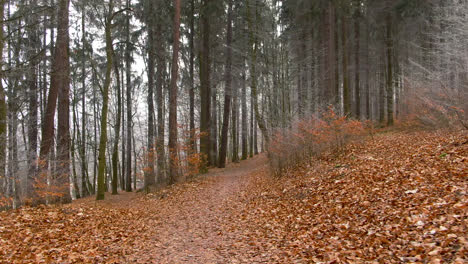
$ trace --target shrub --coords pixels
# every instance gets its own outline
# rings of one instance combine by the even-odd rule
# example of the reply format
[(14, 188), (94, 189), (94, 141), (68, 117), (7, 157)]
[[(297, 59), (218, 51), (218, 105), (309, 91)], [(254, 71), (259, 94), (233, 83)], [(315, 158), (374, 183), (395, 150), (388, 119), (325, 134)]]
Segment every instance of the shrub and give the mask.
[(431, 84), (414, 81), (408, 87), (403, 104), (404, 108), (404, 112), (400, 121), (404, 124), (409, 124), (408, 126), (433, 129), (444, 128), (457, 128), (461, 126), (468, 130), (468, 115), (466, 112), (467, 106), (468, 94), (461, 89), (455, 89), (447, 88), (443, 82), (439, 81), (435, 81)]
[(312, 118), (295, 122), (290, 129), (285, 129), (277, 130), (273, 135), (268, 150), (270, 166), (276, 176), (280, 176), (289, 170), (309, 161), (314, 156), (318, 156), (327, 150), (336, 151), (341, 151), (347, 143), (357, 137), (364, 135), (366, 130), (364, 122), (349, 119), (336, 113), (332, 107), (329, 107), (328, 111), (323, 114), (321, 118), (314, 116)]

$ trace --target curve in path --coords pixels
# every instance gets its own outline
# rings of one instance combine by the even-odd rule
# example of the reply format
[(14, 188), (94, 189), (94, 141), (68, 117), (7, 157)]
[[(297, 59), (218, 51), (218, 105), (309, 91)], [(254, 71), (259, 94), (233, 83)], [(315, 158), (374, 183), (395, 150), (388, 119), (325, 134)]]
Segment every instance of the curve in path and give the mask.
[(223, 229), (223, 221), (232, 219), (233, 211), (242, 204), (241, 200), (248, 188), (252, 174), (262, 172), (266, 165), (266, 158), (261, 155), (237, 164), (232, 164), (225, 169), (215, 169), (204, 177), (192, 188), (185, 188), (173, 191), (168, 196), (153, 203), (154, 208), (147, 208), (152, 216), (159, 218), (154, 226), (152, 237), (145, 242), (145, 246), (129, 257), (129, 261), (144, 263), (227, 263), (226, 254), (223, 254), (222, 249), (231, 242), (229, 236)]

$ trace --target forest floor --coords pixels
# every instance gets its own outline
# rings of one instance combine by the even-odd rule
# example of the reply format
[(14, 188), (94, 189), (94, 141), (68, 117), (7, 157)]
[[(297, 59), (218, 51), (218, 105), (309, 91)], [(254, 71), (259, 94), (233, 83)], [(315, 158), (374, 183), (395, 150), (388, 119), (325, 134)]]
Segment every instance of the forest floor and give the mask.
[(96, 202), (92, 197), (59, 207), (26, 208), (0, 213), (0, 263), (288, 263), (468, 263), (468, 134), (464, 132), (419, 132), (405, 133), (388, 132), (351, 144), (339, 153), (327, 153), (310, 161), (310, 164), (288, 173), (280, 179), (269, 176), (267, 159), (264, 155), (236, 164), (231, 164), (225, 169), (214, 169), (208, 174), (148, 195), (133, 193), (123, 193), (117, 196), (106, 195), (107, 200)]

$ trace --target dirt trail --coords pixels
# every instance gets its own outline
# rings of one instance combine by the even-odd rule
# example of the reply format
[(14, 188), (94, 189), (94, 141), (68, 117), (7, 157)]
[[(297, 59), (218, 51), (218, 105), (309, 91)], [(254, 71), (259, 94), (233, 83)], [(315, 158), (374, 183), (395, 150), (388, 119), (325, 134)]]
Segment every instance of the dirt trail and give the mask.
[[(167, 197), (164, 191), (160, 200), (161, 194), (156, 195), (156, 200), (149, 199), (140, 210), (147, 210), (147, 219), (142, 222), (152, 226), (149, 233), (145, 234), (143, 247), (128, 257), (128, 261), (137, 261), (141, 263), (224, 263), (228, 261), (222, 251), (228, 243), (232, 243), (222, 227), (224, 222), (232, 218), (232, 210), (243, 202), (239, 200), (247, 190), (250, 180), (250, 175), (261, 172), (266, 167), (266, 157), (260, 156), (237, 164), (231, 164), (225, 169), (215, 169), (211, 172), (194, 183), (190, 183), (180, 186), (176, 186), (174, 190), (168, 190)], [(111, 199), (109, 205), (115, 204)], [(118, 201), (119, 207), (123, 201)], [(191, 185), (188, 189), (187, 185)]]
[(231, 164), (225, 169), (213, 169), (207, 174), (188, 181), (165, 188), (150, 194), (121, 192), (117, 197), (106, 193), (106, 200), (97, 202), (93, 196), (75, 201), (71, 204), (61, 206), (45, 206), (0, 212), (0, 263), (235, 263), (237, 253), (232, 251), (230, 246), (243, 239), (237, 235), (237, 230), (231, 230), (225, 226), (239, 218), (239, 212), (244, 206), (246, 197), (250, 197), (254, 179), (265, 175), (266, 158), (261, 155), (237, 164)]

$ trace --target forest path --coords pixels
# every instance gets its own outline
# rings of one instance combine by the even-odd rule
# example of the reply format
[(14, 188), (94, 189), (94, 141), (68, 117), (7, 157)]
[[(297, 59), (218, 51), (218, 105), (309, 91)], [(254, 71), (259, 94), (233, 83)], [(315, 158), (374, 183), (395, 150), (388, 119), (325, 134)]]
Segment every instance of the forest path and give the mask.
[(242, 206), (242, 201), (247, 193), (252, 175), (262, 175), (266, 168), (266, 158), (263, 154), (236, 164), (229, 164), (226, 169), (213, 169), (209, 173), (190, 183), (182, 184), (154, 195), (157, 200), (141, 209), (150, 212), (157, 220), (157, 224), (146, 221), (151, 227), (152, 236), (145, 234), (146, 240), (142, 248), (129, 257), (129, 261), (137, 261), (141, 263), (226, 263), (227, 254), (226, 250), (228, 244), (235, 243), (222, 227), (227, 221), (231, 221), (238, 207)]
[(468, 263), (468, 243), (466, 237), (468, 226), (468, 135), (466, 131), (454, 132), (434, 132), (388, 133), (376, 135), (363, 141), (350, 144), (339, 154), (331, 152), (311, 160), (311, 166), (304, 166), (290, 171), (280, 179), (269, 176), (266, 157), (261, 155), (237, 164), (231, 164), (225, 169), (213, 169), (210, 173), (147, 195), (140, 193), (122, 193), (117, 196), (106, 195), (106, 201), (95, 201), (93, 196), (62, 206), (45, 206), (0, 212), (0, 263), (250, 263), (400, 263), (405, 262), (438, 263)]
[(224, 169), (213, 169), (208, 173), (182, 183), (176, 184), (147, 195), (133, 192), (122, 192), (118, 195), (106, 194), (105, 200), (97, 202), (93, 196), (75, 201), (71, 204), (55, 206), (26, 207), (16, 210), (0, 212), (0, 263), (228, 263), (235, 263), (241, 254), (239, 248), (231, 246), (244, 240), (243, 230), (230, 228), (230, 224), (237, 221), (249, 199), (254, 195), (255, 179), (264, 179), (267, 174), (267, 164), (265, 155), (261, 155), (236, 164), (230, 164)]

